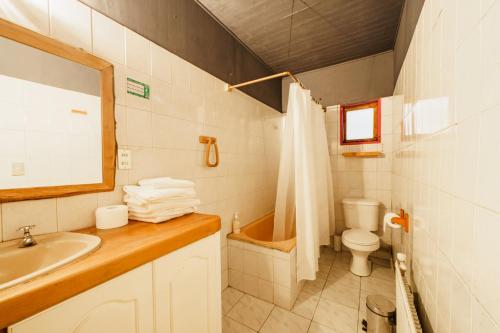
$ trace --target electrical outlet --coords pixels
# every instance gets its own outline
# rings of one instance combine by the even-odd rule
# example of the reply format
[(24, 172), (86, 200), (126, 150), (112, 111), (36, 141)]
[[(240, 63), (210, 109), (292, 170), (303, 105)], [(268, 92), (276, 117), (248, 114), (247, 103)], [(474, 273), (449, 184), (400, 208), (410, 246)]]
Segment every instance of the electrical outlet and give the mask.
[(123, 149), (118, 149), (118, 169), (121, 170), (126, 170), (131, 169), (132, 156), (131, 155), (131, 150)]
[(13, 162), (12, 164), (12, 168), (11, 175), (14, 176), (24, 176), (25, 174), (25, 170), (24, 163), (22, 162)]

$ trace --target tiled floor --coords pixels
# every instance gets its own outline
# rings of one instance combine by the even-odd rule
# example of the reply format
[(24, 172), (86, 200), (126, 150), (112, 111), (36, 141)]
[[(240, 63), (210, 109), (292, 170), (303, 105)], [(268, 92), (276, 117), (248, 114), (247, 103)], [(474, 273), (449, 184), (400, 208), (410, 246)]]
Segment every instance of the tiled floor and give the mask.
[(258, 299), (230, 287), (224, 290), (222, 297), (223, 313), (223, 333), (253, 333), (257, 332), (272, 333), (361, 333), (361, 320), (366, 318), (366, 297), (370, 294), (383, 294), (394, 301), (394, 274), (391, 268), (382, 261), (373, 264), (373, 269), (370, 277), (362, 278), (356, 276), (349, 272), (350, 252), (335, 253), (331, 249), (327, 248), (322, 250), (320, 261), (320, 269), (316, 281), (307, 281), (291, 311), (287, 311), (270, 303)]

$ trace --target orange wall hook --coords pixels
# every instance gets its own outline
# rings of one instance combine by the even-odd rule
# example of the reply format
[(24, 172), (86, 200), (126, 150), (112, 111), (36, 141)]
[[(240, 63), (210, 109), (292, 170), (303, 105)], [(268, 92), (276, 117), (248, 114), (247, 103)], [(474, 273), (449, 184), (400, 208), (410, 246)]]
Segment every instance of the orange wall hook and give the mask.
[(409, 215), (402, 209), (400, 209), (400, 216), (398, 217), (393, 217), (391, 220), (393, 223), (401, 225), (404, 231), (407, 232), (409, 231)]

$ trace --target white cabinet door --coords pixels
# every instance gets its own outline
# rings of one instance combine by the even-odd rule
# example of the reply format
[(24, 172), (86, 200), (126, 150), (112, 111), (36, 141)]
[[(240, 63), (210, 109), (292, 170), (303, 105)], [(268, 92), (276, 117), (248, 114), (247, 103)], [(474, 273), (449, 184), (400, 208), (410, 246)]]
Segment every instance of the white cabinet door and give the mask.
[(153, 300), (152, 277), (152, 262), (144, 265), (85, 292), (16, 324), (9, 328), (9, 333), (149, 333), (153, 332)]
[(155, 299), (155, 317), (157, 333), (221, 333), (220, 247), (219, 232), (209, 237), (205, 238), (158, 259), (153, 262)]

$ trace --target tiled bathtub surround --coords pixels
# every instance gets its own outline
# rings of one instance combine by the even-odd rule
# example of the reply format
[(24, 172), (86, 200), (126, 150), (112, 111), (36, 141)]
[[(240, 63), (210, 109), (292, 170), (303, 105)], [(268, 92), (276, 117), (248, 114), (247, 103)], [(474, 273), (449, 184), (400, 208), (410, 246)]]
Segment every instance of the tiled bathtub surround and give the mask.
[(405, 110), (393, 114), (394, 136), (392, 195), (393, 209), (403, 208), (409, 211), (412, 229), (398, 248), (412, 255), (412, 275), (426, 315), (425, 325), (428, 331), (480, 333), (500, 332), (500, 283), (500, 270), (498, 263), (500, 244), (498, 237), (500, 230), (500, 130), (500, 47), (498, 41), (500, 26), (500, 0), (483, 1), (426, 0), (418, 24), (396, 85), (395, 94), (404, 95)]
[[(326, 118), (327, 133), (330, 149), (335, 197), (336, 233), (340, 235), (344, 228), (344, 223), (342, 199), (350, 197), (363, 197), (377, 200), (381, 202), (378, 234), (382, 237), (382, 244), (391, 244), (391, 231), (387, 230), (385, 236), (382, 230), (382, 215), (391, 208), (391, 184), (393, 128), (392, 119), (393, 110), (402, 108), (402, 98), (397, 96), (381, 98), (382, 143), (378, 144), (352, 145), (340, 145), (339, 132), (339, 106), (332, 106), (327, 109)], [(371, 158), (354, 158), (344, 157), (342, 153), (351, 151), (380, 151), (384, 153), (383, 157)]]
[(304, 280), (297, 284), (296, 259), (296, 247), (289, 253), (267, 248), (244, 242), (228, 239), (228, 246), (229, 270), (229, 286), (266, 301), (280, 306), (286, 309), (290, 309), (294, 303), (296, 298), (303, 286)]
[[(115, 67), (115, 80), (117, 139), (119, 148), (132, 149), (132, 170), (116, 171), (116, 191), (53, 199), (2, 204), (0, 208), (3, 240), (19, 237), (16, 228), (21, 224), (37, 224), (34, 234), (66, 230), (74, 230), (95, 224), (94, 211), (98, 206), (120, 203), (122, 199), (122, 185), (136, 183), (139, 179), (163, 175), (194, 180), (202, 203), (200, 211), (222, 216), (222, 266), (223, 286), (227, 286), (227, 259), (226, 234), (230, 229), (232, 215), (238, 211), (243, 225), (273, 210), (274, 206), (280, 146), (282, 114), (238, 91), (225, 92), (223, 82), (75, 0), (7, 0), (0, 3), (0, 17), (28, 27), (77, 47), (81, 47), (112, 62)], [(206, 168), (203, 163), (203, 145), (198, 142), (198, 135), (208, 135), (217, 137), (222, 162), (218, 168)], [(151, 85), (151, 99), (147, 100), (126, 93), (126, 80), (127, 76)]]

